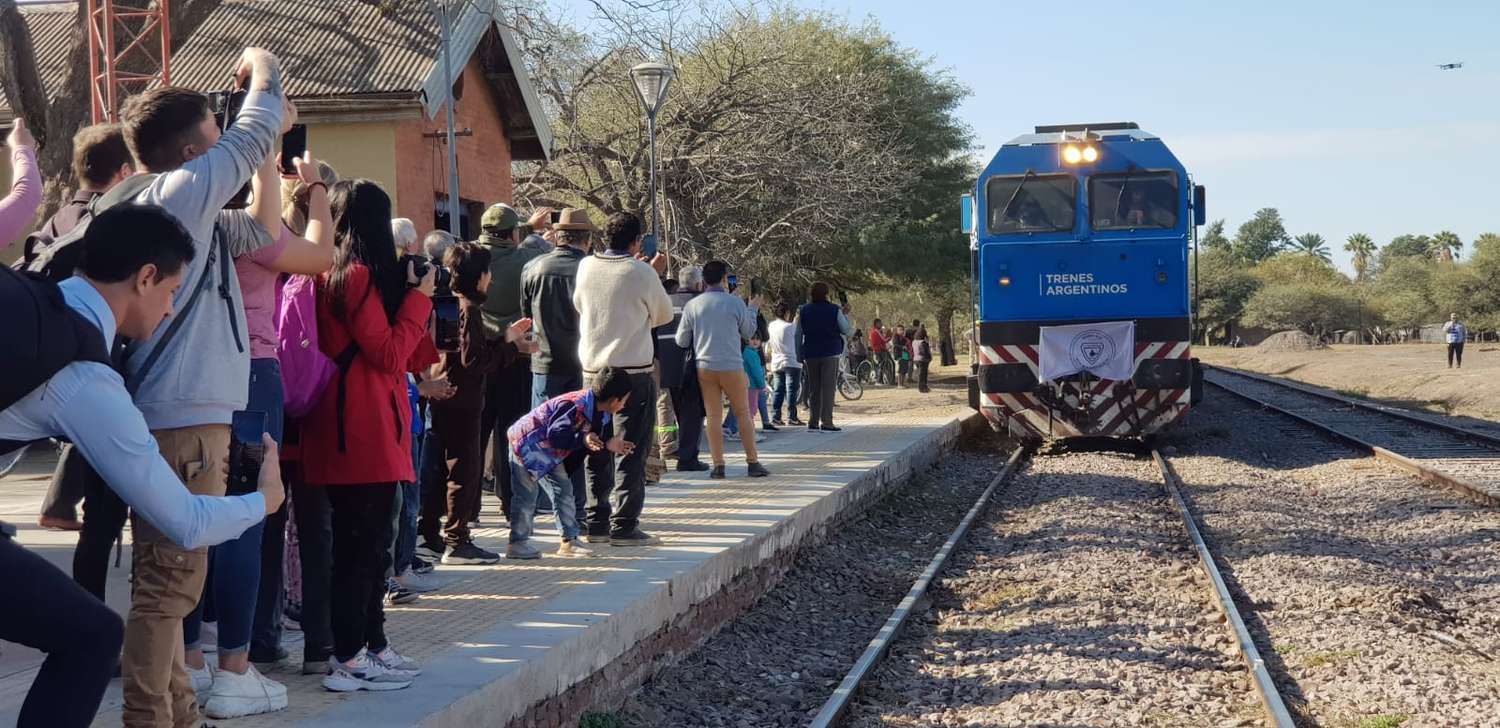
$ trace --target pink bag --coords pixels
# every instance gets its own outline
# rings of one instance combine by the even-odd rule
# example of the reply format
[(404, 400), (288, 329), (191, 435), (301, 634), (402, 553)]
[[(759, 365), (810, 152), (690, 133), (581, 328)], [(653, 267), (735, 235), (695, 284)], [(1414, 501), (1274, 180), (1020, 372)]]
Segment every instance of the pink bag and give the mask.
[(294, 418), (305, 416), (316, 404), (338, 370), (334, 361), (321, 352), (319, 347), (316, 309), (317, 301), (314, 278), (304, 275), (289, 275), (277, 293), (276, 319), (278, 339), (278, 355), (285, 398), (285, 415)]

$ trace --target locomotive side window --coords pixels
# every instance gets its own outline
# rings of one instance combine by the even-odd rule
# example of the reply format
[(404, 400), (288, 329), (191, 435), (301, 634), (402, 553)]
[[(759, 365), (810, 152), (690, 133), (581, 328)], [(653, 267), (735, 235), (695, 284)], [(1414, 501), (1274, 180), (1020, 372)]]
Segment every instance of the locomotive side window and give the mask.
[(1173, 172), (1141, 172), (1095, 175), (1089, 178), (1089, 200), (1092, 229), (1097, 230), (1154, 229), (1174, 228), (1177, 224), (1179, 200), (1177, 175)]
[(991, 178), (986, 185), (986, 202), (989, 232), (997, 234), (1014, 233), (1072, 231), (1075, 221), (1076, 179), (1070, 175), (1031, 175)]

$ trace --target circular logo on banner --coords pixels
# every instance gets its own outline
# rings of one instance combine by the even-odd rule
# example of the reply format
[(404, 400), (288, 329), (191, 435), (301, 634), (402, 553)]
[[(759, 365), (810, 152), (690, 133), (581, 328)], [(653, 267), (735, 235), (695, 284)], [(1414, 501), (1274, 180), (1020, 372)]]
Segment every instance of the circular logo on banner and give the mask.
[(1086, 330), (1075, 335), (1069, 345), (1069, 352), (1072, 363), (1083, 369), (1093, 369), (1109, 361), (1115, 356), (1116, 350), (1115, 342), (1101, 330)]

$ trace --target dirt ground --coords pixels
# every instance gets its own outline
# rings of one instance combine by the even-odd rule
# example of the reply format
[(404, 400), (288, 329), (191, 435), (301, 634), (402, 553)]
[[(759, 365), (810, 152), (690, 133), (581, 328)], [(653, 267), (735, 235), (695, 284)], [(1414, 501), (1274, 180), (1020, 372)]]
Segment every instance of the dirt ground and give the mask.
[(1447, 369), (1445, 346), (1438, 344), (1413, 344), (1366, 346), (1338, 345), (1322, 350), (1298, 352), (1262, 352), (1254, 348), (1194, 347), (1194, 354), (1207, 363), (1275, 375), (1395, 405), (1487, 420), (1500, 420), (1500, 345), (1471, 343), (1466, 346), (1463, 369)]

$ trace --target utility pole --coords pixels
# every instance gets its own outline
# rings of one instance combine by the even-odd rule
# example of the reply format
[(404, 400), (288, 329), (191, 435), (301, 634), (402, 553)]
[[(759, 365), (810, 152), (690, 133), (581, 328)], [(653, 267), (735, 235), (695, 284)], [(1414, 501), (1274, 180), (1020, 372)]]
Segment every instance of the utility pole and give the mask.
[(459, 180), (456, 155), (455, 115), (454, 108), (456, 101), (452, 92), (453, 81), (452, 64), (450, 49), (451, 41), (450, 15), (447, 6), (447, 0), (428, 0), (439, 26), (442, 66), (448, 93), (446, 107), (446, 129), (445, 134), (447, 149), (448, 179), (448, 202), (449, 232), (457, 239), (460, 234), (460, 217)]

